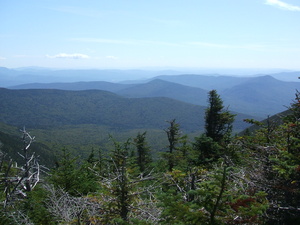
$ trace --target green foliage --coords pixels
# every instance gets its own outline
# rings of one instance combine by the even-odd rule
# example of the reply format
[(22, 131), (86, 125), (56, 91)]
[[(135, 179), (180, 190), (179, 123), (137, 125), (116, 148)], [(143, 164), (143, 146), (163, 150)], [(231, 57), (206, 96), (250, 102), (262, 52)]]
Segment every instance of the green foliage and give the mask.
[[(19, 136), (21, 134), (20, 133), (17, 129), (18, 133), (17, 131), (14, 135), (12, 134), (8, 134), (0, 131), (0, 141), (2, 144), (2, 149), (1, 147), (2, 152), (6, 154), (15, 161), (19, 164), (23, 164), (23, 159), (19, 156), (18, 152), (21, 152), (23, 148), (23, 144)], [(45, 166), (49, 166), (53, 164), (54, 160), (53, 154), (50, 148), (44, 144), (36, 142), (33, 142), (35, 143), (31, 145), (31, 152), (33, 152), (40, 157), (39, 162)]]
[(28, 194), (28, 198), (24, 201), (23, 208), (25, 209), (23, 209), (29, 217), (31, 221), (35, 224), (52, 225), (57, 224), (53, 218), (53, 217), (49, 212), (47, 208), (47, 205), (46, 200), (48, 196), (48, 192), (40, 185), (38, 185), (33, 191)]
[(20, 126), (25, 126), (31, 128), (50, 128), (67, 125), (93, 124), (111, 127), (118, 130), (131, 129), (160, 129), (163, 122), (170, 117), (175, 118), (179, 121), (186, 130), (190, 131), (197, 130), (198, 125), (204, 122), (197, 115), (203, 115), (203, 107), (190, 104), (167, 98), (144, 98), (140, 99), (124, 98), (109, 92), (97, 90), (79, 91), (43, 90), (14, 90), (0, 89), (0, 122), (4, 122), (11, 125)]
[(104, 173), (103, 168), (104, 165), (100, 165), (104, 162), (99, 161), (102, 159), (99, 160), (94, 158), (89, 158), (81, 164), (78, 171), (78, 175), (77, 177), (79, 184), (76, 189), (78, 192), (84, 195), (96, 192), (99, 188), (99, 183), (98, 185), (99, 180), (98, 176), (96, 174), (97, 172), (100, 176)]
[(79, 196), (83, 194), (88, 194), (89, 192), (93, 192), (97, 190), (98, 186), (97, 182), (97, 178), (94, 174), (89, 168), (93, 163), (93, 159), (92, 155), (89, 159), (89, 162), (84, 162), (79, 166), (76, 158), (72, 156), (68, 149), (63, 148), (60, 153), (57, 157), (56, 168), (53, 169), (50, 178), (49, 176), (49, 181), (54, 185), (61, 188), (70, 194), (75, 196)]
[(193, 160), (195, 160), (195, 164), (198, 165), (208, 165), (217, 160), (222, 154), (223, 157), (224, 153), (225, 152), (221, 152), (222, 148), (221, 146), (210, 137), (208, 137), (204, 134), (203, 133), (200, 137), (196, 137), (195, 140), (195, 142), (193, 144), (193, 148), (197, 155), (197, 158)]
[(174, 119), (170, 121), (167, 121), (169, 124), (170, 125), (165, 131), (167, 135), (168, 141), (168, 147), (167, 154), (164, 155), (168, 162), (169, 171), (172, 171), (173, 168), (176, 162), (175, 163), (175, 159), (174, 150), (175, 152), (178, 148), (179, 141), (181, 137), (181, 135), (179, 125), (179, 124), (175, 122), (177, 121)]
[[(80, 200), (88, 206), (72, 216), (72, 222), (61, 219), (60, 223), (78, 224), (82, 222), (100, 224), (192, 224), (206, 224), (210, 225), (223, 224), (298, 224), (300, 216), (298, 210), (300, 199), (300, 102), (298, 93), (290, 109), (291, 114), (286, 117), (283, 124), (275, 126), (270, 119), (266, 124), (252, 120), (246, 120), (250, 123), (261, 126), (260, 131), (240, 137), (231, 137), (231, 126), (234, 116), (223, 110), (222, 101), (217, 93), (212, 90), (210, 98), (211, 107), (206, 111), (206, 118), (207, 124), (205, 133), (195, 138), (192, 144), (186, 135), (182, 135), (179, 124), (175, 120), (169, 121), (169, 127), (165, 130), (167, 151), (152, 163), (149, 146), (146, 140), (146, 132), (138, 132), (132, 142), (126, 135), (122, 136), (121, 141), (111, 138), (113, 145), (98, 141), (103, 146), (108, 150), (96, 152), (91, 145), (86, 147), (85, 160), (81, 159), (74, 154), (78, 149), (63, 148), (56, 157), (56, 167), (52, 170), (50, 175), (44, 182), (53, 184), (55, 190), (63, 189), (66, 197), (73, 203)], [(7, 225), (13, 222), (10, 216), (14, 213), (21, 212), (35, 224), (57, 224), (49, 207), (49, 193), (41, 186), (37, 186), (25, 199), (7, 208), (7, 212), (1, 212), (0, 217)], [(1, 189), (3, 194), (3, 175), (9, 166), (10, 162), (0, 157), (0, 167)], [(2, 135), (4, 146), (9, 144), (11, 136)], [(92, 214), (88, 211), (91, 206), (95, 207), (92, 211), (97, 213)], [(16, 171), (10, 170), (10, 176), (14, 175)], [(74, 130), (80, 134), (80, 126)], [(148, 135), (155, 141), (157, 136)], [(11, 148), (6, 154), (12, 152), (15, 148)], [(0, 195), (0, 200), (4, 201), (4, 196)], [(71, 208), (70, 204), (63, 207)], [(86, 125), (87, 130), (92, 128)], [(52, 194), (59, 193), (54, 190)], [(88, 139), (83, 142), (89, 143)], [(100, 134), (101, 138), (105, 136)]]
[(207, 109), (206, 108), (205, 121), (205, 132), (206, 136), (211, 138), (215, 141), (217, 142), (226, 141), (226, 137), (227, 139), (231, 134), (232, 128), (232, 124), (234, 120), (235, 115), (231, 114), (228, 110), (224, 110), (223, 102), (219, 95), (218, 95), (216, 90), (213, 90), (209, 92), (209, 97), (208, 101), (209, 105)]
[(123, 224), (128, 221), (129, 206), (132, 200), (129, 192), (131, 191), (130, 186), (128, 168), (128, 156), (130, 143), (128, 139), (125, 143), (116, 142), (118, 141), (113, 140), (114, 148), (111, 152), (111, 160), (110, 164), (111, 170), (109, 174), (109, 178), (106, 183), (101, 184), (105, 190), (106, 188), (106, 193), (111, 196), (113, 200), (108, 203), (107, 208), (111, 209), (104, 222), (108, 223), (111, 219), (116, 220), (124, 222)]
[(192, 173), (185, 173), (178, 170), (174, 170), (168, 174), (169, 190), (160, 196), (163, 211), (162, 214), (162, 224), (233, 224), (237, 221), (241, 224), (259, 224), (263, 222), (262, 217), (268, 206), (264, 192), (245, 192), (246, 184), (243, 184), (243, 180), (235, 177), (234, 175), (238, 170), (237, 168), (229, 167), (223, 164), (218, 165), (212, 170), (206, 170), (199, 168), (197, 172), (192, 174), (197, 177), (193, 188), (191, 188), (191, 183)]
[(160, 198), (161, 198), (163, 211), (161, 215), (161, 224), (172, 224), (181, 225), (188, 224), (192, 225), (201, 224), (207, 224), (207, 216), (205, 212), (200, 208), (191, 203), (188, 203), (183, 200), (182, 199), (181, 195), (173, 191), (168, 191), (167, 193), (163, 193)]
[(281, 120), (281, 123), (268, 119), (251, 137), (247, 136), (243, 138), (248, 149), (258, 162), (256, 166), (263, 169), (260, 175), (260, 182), (265, 182), (263, 187), (267, 187), (267, 197), (272, 204), (267, 213), (270, 223), (281, 224), (296, 224), (300, 222), (299, 204), (300, 196), (299, 186), (300, 182), (300, 152), (300, 138), (299, 133), (300, 129), (300, 125), (299, 121), (300, 115), (299, 93), (297, 91), (295, 100)]
[(136, 161), (140, 171), (141, 172), (143, 173), (149, 166), (152, 161), (152, 159), (150, 151), (150, 147), (149, 147), (147, 142), (146, 141), (146, 132), (143, 133), (139, 133), (133, 141), (136, 148)]
[(14, 221), (13, 220), (13, 219), (8, 216), (7, 212), (1, 210), (0, 213), (0, 225), (15, 225)]
[(76, 190), (77, 185), (79, 182), (77, 178), (78, 174), (78, 170), (76, 167), (76, 158), (72, 157), (69, 151), (65, 148), (63, 148), (61, 152), (57, 157), (56, 167), (53, 171), (50, 178), (50, 182), (54, 184), (55, 186), (63, 188), (66, 191), (75, 195), (78, 194)]

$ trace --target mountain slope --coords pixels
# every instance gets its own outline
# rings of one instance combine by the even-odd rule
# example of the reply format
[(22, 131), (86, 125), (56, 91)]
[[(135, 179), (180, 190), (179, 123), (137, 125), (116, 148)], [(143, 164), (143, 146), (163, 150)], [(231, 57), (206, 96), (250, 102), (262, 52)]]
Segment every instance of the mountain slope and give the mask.
[(190, 87), (183, 85), (178, 84), (157, 79), (143, 84), (139, 84), (132, 87), (128, 88), (115, 92), (120, 95), (127, 97), (135, 98), (152, 97), (166, 97), (171, 98), (185, 102), (200, 105), (207, 105), (207, 91), (199, 88)]
[(210, 90), (215, 89), (219, 91), (229, 88), (242, 83), (252, 78), (250, 77), (235, 77), (231, 76), (211, 75), (201, 75), (185, 74), (187, 75), (163, 76), (159, 76), (152, 78), (155, 79), (159, 79), (184, 85), (194, 87), (200, 88), (206, 90)]
[(115, 92), (132, 87), (133, 86), (135, 85), (131, 84), (125, 84), (115, 83), (103, 81), (91, 81), (87, 82), (78, 82), (58, 83), (31, 83), (13, 86), (8, 88), (13, 89), (49, 89), (68, 90), (72, 90), (76, 91), (81, 90), (102, 90), (106, 91)]
[(199, 86), (215, 88), (221, 96), (224, 101), (224, 106), (230, 106), (230, 110), (236, 111), (241, 113), (258, 116), (263, 118), (268, 115), (272, 115), (285, 110), (285, 106), (289, 104), (294, 97), (295, 90), (300, 88), (300, 82), (287, 82), (278, 80), (270, 76), (251, 77), (246, 78), (228, 77), (220, 77), (193, 75), (182, 75), (180, 76), (159, 76), (165, 79), (173, 80), (174, 82), (158, 79), (150, 80), (149, 82), (137, 84), (125, 84), (105, 82), (101, 81), (89, 82), (63, 83), (37, 84), (20, 85), (14, 88), (48, 88), (70, 90), (78, 90), (97, 89), (110, 91), (126, 97), (136, 98), (145, 97), (167, 97), (186, 102), (203, 106), (207, 104), (207, 96), (206, 92), (210, 89), (203, 89), (184, 85), (175, 82), (186, 83), (195, 86)]
[(199, 88), (191, 87), (179, 84), (161, 80), (157, 79), (145, 83), (137, 84), (126, 84), (114, 83), (102, 81), (86, 82), (64, 83), (33, 83), (14, 86), (10, 87), (10, 89), (47, 89), (70, 90), (100, 90), (109, 91), (125, 97), (135, 98), (154, 97), (164, 97), (171, 98), (185, 102), (203, 106), (207, 104), (207, 91)]
[[(204, 113), (206, 107), (194, 105), (167, 98), (138, 98), (129, 99), (118, 96), (112, 93), (98, 90), (80, 91), (44, 90), (16, 90), (0, 89), (0, 121), (10, 125), (43, 128), (66, 125), (87, 124), (94, 124), (111, 127), (118, 129), (136, 129), (141, 128), (145, 129), (149, 128), (162, 129), (164, 128), (166, 120), (170, 120), (175, 118), (183, 130), (188, 131), (193, 131), (202, 130), (204, 125)], [(238, 115), (235, 125), (235, 129), (242, 129), (247, 125), (241, 120), (250, 116), (243, 115)]]
[[(23, 142), (20, 136), (16, 136), (0, 131), (0, 150), (8, 157), (5, 159), (12, 159), (18, 163), (19, 164), (23, 164), (24, 162), (23, 158), (18, 154), (18, 152), (22, 153), (23, 146)], [(40, 156), (39, 159), (39, 163), (43, 165), (48, 166), (52, 165), (54, 161), (54, 155), (50, 148), (43, 144), (36, 142), (34, 142), (30, 147), (29, 151), (31, 152), (29, 153), (35, 153), (35, 155)]]
[(286, 81), (299, 82), (300, 72), (298, 71), (296, 72), (284, 72), (272, 74), (270, 75), (276, 79), (283, 81)]
[(248, 114), (255, 115), (266, 116), (275, 114), (279, 112), (284, 111), (289, 104), (293, 100), (295, 95), (296, 89), (300, 89), (300, 82), (286, 82), (280, 81), (270, 76), (262, 76), (260, 77), (253, 78), (243, 83), (229, 89), (225, 90), (221, 92), (221, 96), (223, 96), (224, 102), (230, 106), (231, 110), (237, 111), (243, 113), (247, 112)]

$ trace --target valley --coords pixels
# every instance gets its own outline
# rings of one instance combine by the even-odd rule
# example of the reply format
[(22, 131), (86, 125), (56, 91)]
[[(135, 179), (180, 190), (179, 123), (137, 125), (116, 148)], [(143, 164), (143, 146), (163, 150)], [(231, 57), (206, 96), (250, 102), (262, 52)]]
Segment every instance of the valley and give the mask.
[[(233, 128), (235, 133), (242, 131), (250, 125), (242, 120), (249, 119), (261, 120), (269, 116), (284, 111), (294, 97), (295, 90), (300, 88), (300, 82), (283, 81), (284, 76), (289, 81), (298, 73), (290, 72), (267, 75), (247, 76), (235, 76), (212, 74), (203, 75), (191, 74), (180, 74), (175, 71), (147, 71), (131, 70), (127, 71), (109, 70), (98, 71), (94, 70), (66, 70), (60, 71), (39, 69), (17, 70), (1, 68), (0, 73), (0, 79), (3, 85), (7, 82), (0, 90), (0, 122), (14, 127), (15, 132), (24, 126), (32, 130), (42, 143), (46, 143), (50, 146), (58, 145), (81, 146), (98, 145), (103, 146), (109, 145), (108, 136), (113, 135), (123, 140), (134, 136), (139, 132), (147, 131), (152, 145), (157, 149), (163, 149), (167, 143), (163, 133), (167, 122), (175, 118), (184, 133), (195, 136), (203, 132), (205, 111), (207, 104), (207, 94), (209, 90), (216, 89), (221, 96), (226, 107), (236, 115)], [(85, 76), (96, 81), (77, 81)], [(6, 85), (13, 82), (24, 82), (22, 84), (11, 86)], [(36, 82), (27, 84), (25, 79)], [(138, 77), (145, 79), (132, 80)], [(6, 132), (3, 125), (1, 131)], [(161, 141), (157, 141), (160, 137), (164, 137)], [(111, 82), (115, 79), (120, 82)], [(170, 75), (158, 75), (164, 73)], [(56, 80), (61, 82), (49, 82)], [(128, 76), (132, 78), (126, 80)], [(101, 76), (103, 80), (99, 80)], [(68, 78), (69, 82), (65, 82)], [(77, 152), (81, 152), (80, 148)]]

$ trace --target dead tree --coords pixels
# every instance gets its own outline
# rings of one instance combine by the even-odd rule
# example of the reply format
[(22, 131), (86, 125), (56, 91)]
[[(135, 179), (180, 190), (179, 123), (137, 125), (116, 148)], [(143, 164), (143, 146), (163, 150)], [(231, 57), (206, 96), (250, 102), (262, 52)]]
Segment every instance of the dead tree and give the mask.
[(21, 131), (22, 135), (23, 146), (22, 153), (18, 152), (18, 154), (22, 157), (24, 162), (23, 166), (19, 167), (18, 168), (17, 164), (13, 165), (13, 161), (10, 159), (7, 164), (7, 168), (3, 174), (3, 178), (0, 182), (4, 184), (5, 199), (3, 203), (4, 208), (6, 208), (8, 204), (12, 203), (16, 200), (25, 198), (27, 196), (26, 192), (30, 192), (36, 186), (40, 179), (40, 166), (38, 162), (37, 158), (34, 153), (30, 153), (29, 149), (31, 145), (34, 141), (35, 137), (33, 137), (28, 133), (24, 127)]

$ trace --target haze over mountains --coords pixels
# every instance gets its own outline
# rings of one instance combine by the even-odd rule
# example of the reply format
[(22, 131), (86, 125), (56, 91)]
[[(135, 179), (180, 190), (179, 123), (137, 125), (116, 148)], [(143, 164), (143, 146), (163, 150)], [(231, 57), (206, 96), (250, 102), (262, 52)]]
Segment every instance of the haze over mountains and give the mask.
[(118, 82), (128, 80), (138, 80), (147, 79), (156, 76), (164, 74), (173, 75), (183, 73), (178, 71), (168, 70), (160, 70), (156, 71), (150, 70), (108, 70), (86, 69), (79, 69), (59, 70), (43, 68), (32, 68), (10, 69), (4, 67), (0, 67), (0, 87), (7, 87), (15, 85), (38, 82), (42, 83), (63, 82), (93, 81), (99, 81)]
[[(90, 89), (109, 91), (124, 97), (131, 98), (165, 97), (175, 99), (184, 102), (203, 106), (207, 106), (207, 93), (209, 90), (216, 89), (230, 110), (262, 118), (284, 111), (294, 98), (295, 91), (300, 88), (300, 83), (298, 79), (299, 72), (285, 72), (268, 75), (242, 76), (229, 76), (213, 74), (214, 75), (180, 74), (175, 71), (153, 71), (131, 70), (55, 70), (36, 69), (15, 70), (4, 68), (0, 68), (1, 81), (2, 87), (7, 87), (13, 89), (52, 89), (71, 90), (75, 91), (82, 90), (92, 90)], [(23, 78), (24, 84), (7, 86), (8, 83), (20, 83)], [(121, 80), (126, 79), (121, 82), (108, 82), (108, 80)], [(81, 79), (85, 80), (94, 79), (93, 81), (77, 81)], [(34, 81), (34, 83), (26, 82), (26, 78), (30, 81)], [(52, 79), (61, 82), (50, 82)], [(169, 75), (160, 75), (164, 73)], [(131, 80), (127, 80), (130, 76)]]
[[(36, 69), (14, 70), (0, 67), (0, 110), (0, 128), (7, 133), (7, 125), (15, 127), (10, 129), (20, 128), (24, 125), (39, 135), (45, 143), (50, 142), (79, 144), (106, 143), (108, 135), (112, 130), (116, 131), (115, 135), (121, 132), (124, 137), (128, 134), (136, 135), (136, 132), (148, 130), (152, 144), (156, 144), (166, 126), (166, 121), (174, 119), (179, 123), (183, 131), (189, 133), (198, 133), (203, 131), (204, 125), (204, 115), (207, 104), (208, 91), (216, 89), (224, 101), (224, 106), (229, 106), (229, 110), (237, 114), (234, 125), (235, 132), (245, 129), (248, 125), (242, 120), (249, 118), (260, 120), (264, 119), (268, 116), (284, 111), (294, 98), (296, 89), (300, 89), (297, 72), (290, 72), (266, 75), (246, 76), (229, 76), (213, 74), (200, 75), (196, 74), (182, 74), (172, 71), (144, 71), (134, 70), (130, 71), (114, 70), (75, 70), (54, 71), (42, 69)], [(296, 80), (292, 81), (280, 80), (284, 75), (286, 80)], [(158, 149), (166, 144), (160, 143)], [(117, 80), (121, 82), (111, 82)]]
[(130, 80), (129, 84), (138, 79), (138, 82), (158, 76), (165, 75), (176, 75), (189, 74), (206, 75), (219, 76), (223, 75), (230, 76), (252, 76), (250, 77), (272, 74), (273, 77), (284, 81), (298, 81), (299, 72), (287, 71), (288, 70), (270, 69), (266, 70), (260, 69), (178, 69), (174, 68), (170, 69), (134, 69), (128, 70), (106, 69), (102, 70), (96, 69), (54, 69), (35, 67), (29, 67), (13, 69), (2, 67), (0, 67), (0, 87), (6, 87), (23, 84), (32, 83), (74, 82), (83, 81), (97, 81), (120, 82)]

